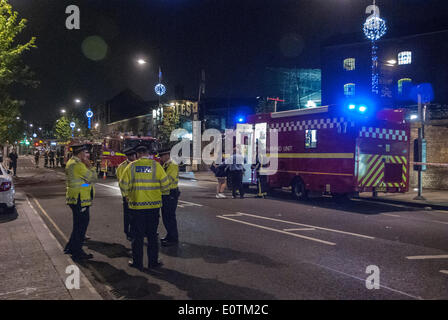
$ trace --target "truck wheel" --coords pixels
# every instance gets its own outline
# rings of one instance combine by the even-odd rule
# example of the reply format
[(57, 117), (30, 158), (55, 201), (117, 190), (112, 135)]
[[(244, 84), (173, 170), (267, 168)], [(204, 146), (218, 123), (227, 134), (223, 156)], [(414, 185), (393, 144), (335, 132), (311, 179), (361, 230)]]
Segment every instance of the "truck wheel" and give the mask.
[(306, 189), (305, 190), (305, 185), (301, 179), (296, 179), (292, 184), (292, 193), (293, 197), (297, 200), (305, 200), (308, 198), (307, 195), (308, 193)]

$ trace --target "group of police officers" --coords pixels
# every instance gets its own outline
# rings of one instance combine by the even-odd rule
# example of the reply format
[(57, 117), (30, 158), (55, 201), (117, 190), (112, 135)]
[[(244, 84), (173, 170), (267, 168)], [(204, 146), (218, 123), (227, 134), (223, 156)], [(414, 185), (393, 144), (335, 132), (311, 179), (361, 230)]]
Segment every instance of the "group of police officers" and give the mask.
[[(172, 246), (178, 243), (178, 233), (176, 217), (176, 209), (180, 193), (178, 188), (179, 172), (178, 165), (170, 159), (170, 150), (166, 149), (159, 152), (160, 163), (155, 160), (155, 155), (151, 153), (147, 146), (142, 144), (134, 148), (128, 148), (123, 151), (127, 158), (117, 169), (116, 173), (123, 200), (123, 216), (124, 232), (127, 238), (132, 244), (132, 261), (128, 261), (130, 266), (143, 271), (143, 251), (144, 237), (148, 239), (147, 253), (148, 257), (148, 268), (155, 268), (161, 266), (158, 256), (159, 246), (158, 239), (159, 211), (162, 210), (162, 218), (167, 234), (161, 241), (161, 246)], [(72, 145), (73, 155), (66, 165), (66, 202), (71, 208), (73, 215), (73, 228), (70, 239), (65, 248), (64, 252), (71, 255), (75, 261), (89, 259), (93, 256), (84, 252), (82, 248), (90, 217), (90, 207), (95, 194), (95, 190), (93, 184), (97, 178), (96, 170), (92, 166), (89, 159), (89, 145), (84, 145)]]

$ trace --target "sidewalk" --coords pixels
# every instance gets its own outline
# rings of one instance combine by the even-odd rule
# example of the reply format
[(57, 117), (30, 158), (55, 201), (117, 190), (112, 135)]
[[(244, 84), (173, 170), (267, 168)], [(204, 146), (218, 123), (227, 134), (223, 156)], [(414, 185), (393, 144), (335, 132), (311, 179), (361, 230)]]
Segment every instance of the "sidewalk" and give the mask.
[(204, 181), (217, 182), (217, 180), (214, 174), (211, 170), (207, 170), (209, 171), (188, 172), (179, 172), (179, 179), (195, 180)]
[(65, 281), (70, 274), (66, 274), (66, 267), (76, 264), (68, 256), (63, 254), (62, 248), (37, 212), (30, 199), (24, 193), (19, 191), (16, 195), (17, 213), (10, 215), (0, 212), (0, 300), (34, 299), (43, 300), (97, 300), (102, 298), (93, 287), (84, 274), (80, 270), (80, 289), (68, 290), (65, 285)]
[(360, 197), (365, 199), (395, 204), (401, 204), (410, 206), (423, 207), (430, 207), (437, 210), (448, 210), (448, 190), (434, 190), (424, 189), (422, 193), (423, 197), (427, 200), (413, 200), (417, 195), (417, 191), (411, 191), (405, 194), (399, 193), (393, 193), (385, 194), (379, 193), (377, 198), (372, 197), (371, 194), (361, 194)]

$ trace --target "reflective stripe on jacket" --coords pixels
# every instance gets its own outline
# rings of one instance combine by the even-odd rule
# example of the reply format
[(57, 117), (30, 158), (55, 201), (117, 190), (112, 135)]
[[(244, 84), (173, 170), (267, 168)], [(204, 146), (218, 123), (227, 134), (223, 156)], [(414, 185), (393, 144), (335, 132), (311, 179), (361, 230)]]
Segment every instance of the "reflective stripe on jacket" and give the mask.
[(169, 181), (167, 176), (161, 165), (154, 160), (147, 158), (142, 158), (129, 164), (124, 171), (120, 183), (123, 189), (123, 195), (127, 198), (129, 207), (130, 209), (139, 210), (160, 208), (162, 205), (162, 194), (169, 190)]
[(122, 185), (120, 182), (122, 178), (123, 174), (123, 173), (126, 168), (131, 162), (132, 161), (126, 160), (123, 162), (117, 167), (116, 172), (116, 176), (118, 180), (120, 189), (123, 196), (124, 196), (124, 190)]
[(169, 189), (168, 191), (163, 194), (165, 195), (170, 194), (169, 190), (176, 189), (178, 188), (179, 174), (179, 169), (178, 165), (169, 160), (163, 166), (164, 169), (168, 177), (169, 181)]
[(66, 172), (66, 204), (77, 204), (79, 198), (81, 207), (91, 206), (95, 191), (93, 184), (97, 179), (97, 175), (94, 168), (88, 169), (86, 165), (77, 157), (73, 156), (67, 163), (65, 170)]

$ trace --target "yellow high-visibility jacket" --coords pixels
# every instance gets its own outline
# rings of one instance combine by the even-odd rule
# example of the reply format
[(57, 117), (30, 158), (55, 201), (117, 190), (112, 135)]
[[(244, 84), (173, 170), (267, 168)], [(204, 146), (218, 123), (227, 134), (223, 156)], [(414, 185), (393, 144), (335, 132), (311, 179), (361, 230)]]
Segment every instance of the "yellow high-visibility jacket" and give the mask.
[(179, 175), (179, 168), (177, 164), (175, 164), (171, 159), (162, 165), (168, 177), (169, 181), (169, 189), (168, 191), (163, 194), (165, 195), (169, 194), (169, 190), (170, 190), (179, 188), (178, 187)]
[(118, 180), (120, 189), (123, 196), (124, 198), (124, 190), (122, 185), (120, 182), (122, 178), (123, 174), (123, 173), (126, 168), (126, 167), (132, 162), (126, 159), (125, 161), (124, 161), (117, 167), (116, 172), (116, 176)]
[(66, 204), (77, 204), (79, 198), (81, 207), (91, 206), (92, 202), (95, 192), (93, 184), (97, 179), (97, 174), (95, 168), (88, 169), (86, 165), (76, 156), (72, 156), (66, 165), (65, 172), (66, 170)]
[(162, 194), (169, 190), (169, 180), (163, 168), (157, 161), (147, 158), (140, 158), (127, 166), (123, 173), (120, 183), (122, 186), (124, 194), (127, 199), (129, 208), (134, 210), (153, 209), (160, 208), (162, 205)]

